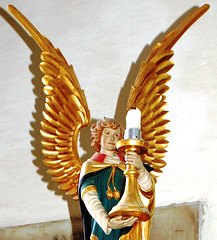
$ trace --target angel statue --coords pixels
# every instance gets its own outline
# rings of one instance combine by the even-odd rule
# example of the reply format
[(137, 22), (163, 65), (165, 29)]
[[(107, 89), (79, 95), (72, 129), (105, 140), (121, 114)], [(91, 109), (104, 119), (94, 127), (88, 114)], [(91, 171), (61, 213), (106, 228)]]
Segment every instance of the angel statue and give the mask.
[[(139, 116), (141, 123), (136, 127), (128, 127), (125, 131), (120, 123), (112, 119), (104, 118), (96, 122), (91, 128), (91, 144), (97, 152), (82, 164), (77, 149), (77, 139), (81, 128), (89, 126), (90, 114), (84, 92), (80, 86), (72, 66), (68, 64), (60, 50), (54, 47), (46, 37), (40, 34), (36, 28), (13, 6), (9, 5), (8, 9), (28, 31), (42, 50), (40, 68), (44, 75), (42, 79), (46, 96), (45, 110), (43, 114), (44, 118), (41, 122), (42, 128), (41, 133), (44, 139), (42, 143), (45, 157), (44, 164), (49, 167), (48, 173), (52, 175), (54, 181), (59, 183), (58, 188), (64, 191), (74, 199), (80, 201), (85, 240), (111, 240), (149, 239), (150, 225), (155, 206), (155, 188), (156, 178), (162, 173), (162, 169), (167, 163), (162, 159), (165, 155), (168, 144), (167, 137), (170, 132), (167, 128), (166, 112), (166, 99), (165, 92), (169, 89), (166, 84), (171, 78), (167, 72), (175, 65), (169, 60), (173, 55), (172, 47), (192, 24), (196, 21), (209, 9), (209, 5), (206, 4), (196, 10), (178, 27), (167, 35), (161, 42), (155, 45), (146, 61), (142, 62), (141, 67), (130, 92), (126, 109), (127, 114), (132, 111), (141, 112)], [(138, 133), (134, 138), (144, 143), (145, 151), (135, 151), (131, 146), (122, 154), (116, 146), (124, 138), (126, 140), (131, 139), (134, 134), (125, 134), (131, 131), (135, 132), (135, 128)], [(134, 206), (142, 209), (142, 215), (134, 211), (128, 211), (130, 207), (125, 206), (124, 197), (129, 200), (129, 194), (133, 194), (138, 191), (139, 200), (143, 206)], [(113, 210), (121, 203), (121, 208), (126, 208), (114, 216)], [(133, 172), (134, 185), (129, 184), (130, 176)], [(136, 200), (132, 196), (132, 201)]]

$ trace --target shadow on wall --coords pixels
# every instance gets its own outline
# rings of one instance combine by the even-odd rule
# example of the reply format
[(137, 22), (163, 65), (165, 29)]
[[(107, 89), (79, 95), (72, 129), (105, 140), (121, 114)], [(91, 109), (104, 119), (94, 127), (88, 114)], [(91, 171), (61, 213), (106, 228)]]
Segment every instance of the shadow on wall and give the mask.
[[(153, 41), (150, 45), (146, 45), (140, 54), (136, 62), (131, 64), (131, 67), (127, 76), (123, 87), (121, 88), (117, 103), (115, 114), (114, 118), (120, 122), (121, 124), (125, 123), (126, 110), (128, 98), (130, 91), (132, 85), (133, 85), (140, 68), (142, 61), (145, 61), (148, 57), (152, 49), (157, 43), (162, 41), (165, 36), (170, 32), (175, 29), (189, 16), (199, 7), (195, 6), (194, 6), (179, 17), (167, 30), (167, 31), (160, 33)], [(144, 24), (144, 32), (145, 30), (145, 22)]]
[[(30, 57), (32, 63), (29, 67), (30, 72), (34, 75), (31, 81), (34, 87), (33, 92), (36, 96), (35, 101), (35, 110), (32, 114), (34, 121), (30, 123), (32, 130), (28, 132), (32, 137), (34, 139), (31, 143), (33, 150), (31, 151), (33, 156), (34, 156), (33, 163), (37, 168), (37, 172), (41, 177), (41, 181), (48, 183), (47, 188), (50, 190), (54, 191), (56, 195), (62, 195), (63, 199), (67, 201), (69, 208), (70, 216), (76, 217), (80, 217), (80, 211), (78, 202), (76, 202), (69, 196), (64, 195), (64, 192), (63, 192), (57, 188), (57, 183), (53, 182), (51, 176), (47, 172), (48, 168), (43, 163), (44, 156), (42, 153), (42, 147), (41, 143), (42, 137), (40, 134), (41, 125), (40, 123), (43, 118), (42, 113), (44, 109), (45, 101), (45, 95), (43, 91), (44, 86), (41, 81), (43, 75), (39, 68), (40, 61), (41, 50), (35, 42), (33, 38), (29, 36), (29, 35), (13, 17), (6, 11), (2, 8), (0, 8), (0, 14), (5, 20), (16, 32), (20, 38), (24, 41), (31, 51), (32, 53)], [(27, 82), (30, 79), (26, 79)]]

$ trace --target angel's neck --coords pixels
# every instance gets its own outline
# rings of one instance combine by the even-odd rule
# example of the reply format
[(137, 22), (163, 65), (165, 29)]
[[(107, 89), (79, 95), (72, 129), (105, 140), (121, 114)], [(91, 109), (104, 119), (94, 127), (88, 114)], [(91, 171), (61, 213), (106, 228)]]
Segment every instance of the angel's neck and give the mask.
[(115, 156), (115, 151), (111, 151), (103, 149), (101, 149), (100, 153), (104, 154), (108, 156)]

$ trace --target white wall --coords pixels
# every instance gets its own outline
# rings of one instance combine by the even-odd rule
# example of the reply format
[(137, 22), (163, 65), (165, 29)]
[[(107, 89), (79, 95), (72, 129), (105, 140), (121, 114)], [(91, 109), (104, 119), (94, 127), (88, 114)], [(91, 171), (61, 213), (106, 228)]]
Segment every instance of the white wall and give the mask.
[[(203, 5), (205, 1), (183, 0), (128, 1), (103, 0), (99, 1), (75, 0), (71, 1), (45, 0), (11, 0), (10, 2), (23, 12), (41, 32), (49, 38), (55, 46), (60, 48), (69, 63), (72, 63), (82, 87), (85, 91), (93, 119), (98, 119), (104, 116), (115, 117), (124, 123), (124, 108), (127, 98), (127, 92), (138, 70), (141, 60), (145, 59), (154, 43), (161, 40), (163, 36), (175, 27), (184, 14), (189, 15), (193, 7)], [(39, 129), (43, 104), (42, 84), (40, 82), (41, 73), (38, 69), (40, 51), (32, 39), (11, 18), (6, 10), (8, 1), (1, 0), (0, 35), (0, 67), (1, 71), (0, 78), (1, 123), (0, 128), (1, 135), (0, 186), (0, 227), (20, 225), (31, 223), (67, 219), (71, 216), (79, 216), (79, 205), (56, 190), (56, 185), (51, 182), (42, 163)], [(216, 44), (217, 1), (207, 1), (212, 7), (183, 37), (174, 48), (175, 54), (173, 59), (175, 66), (171, 71), (172, 78), (168, 95), (168, 105), (171, 135), (167, 155), (165, 159), (168, 164), (164, 171), (164, 175), (158, 180), (156, 205), (162, 206), (171, 204), (198, 201), (204, 202), (204, 220), (201, 232), (202, 236), (201, 240), (214, 240), (217, 235), (217, 197), (216, 188), (217, 180), (215, 155), (217, 143), (217, 130), (216, 126), (217, 114)], [(83, 160), (92, 154), (85, 136), (89, 136), (89, 129), (82, 131), (80, 152)]]

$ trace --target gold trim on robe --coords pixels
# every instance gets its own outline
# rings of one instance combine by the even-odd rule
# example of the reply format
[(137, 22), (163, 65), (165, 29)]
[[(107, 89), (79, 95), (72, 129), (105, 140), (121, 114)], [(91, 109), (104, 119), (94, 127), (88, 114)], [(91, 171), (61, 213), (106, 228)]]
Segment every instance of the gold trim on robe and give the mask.
[[(102, 163), (89, 159), (88, 160), (84, 162), (82, 166), (80, 175), (80, 179), (85, 175), (89, 173), (99, 171), (108, 167), (111, 167), (111, 164)], [(120, 164), (115, 165), (123, 171), (127, 170), (126, 169), (126, 165), (124, 163), (120, 163)]]
[(97, 192), (97, 190), (96, 186), (92, 185), (90, 185), (86, 187), (81, 191), (81, 198), (83, 201), (83, 197), (87, 192), (91, 191), (93, 191)]
[(94, 236), (96, 235), (91, 234), (90, 239), (91, 240), (99, 240), (98, 237)]

